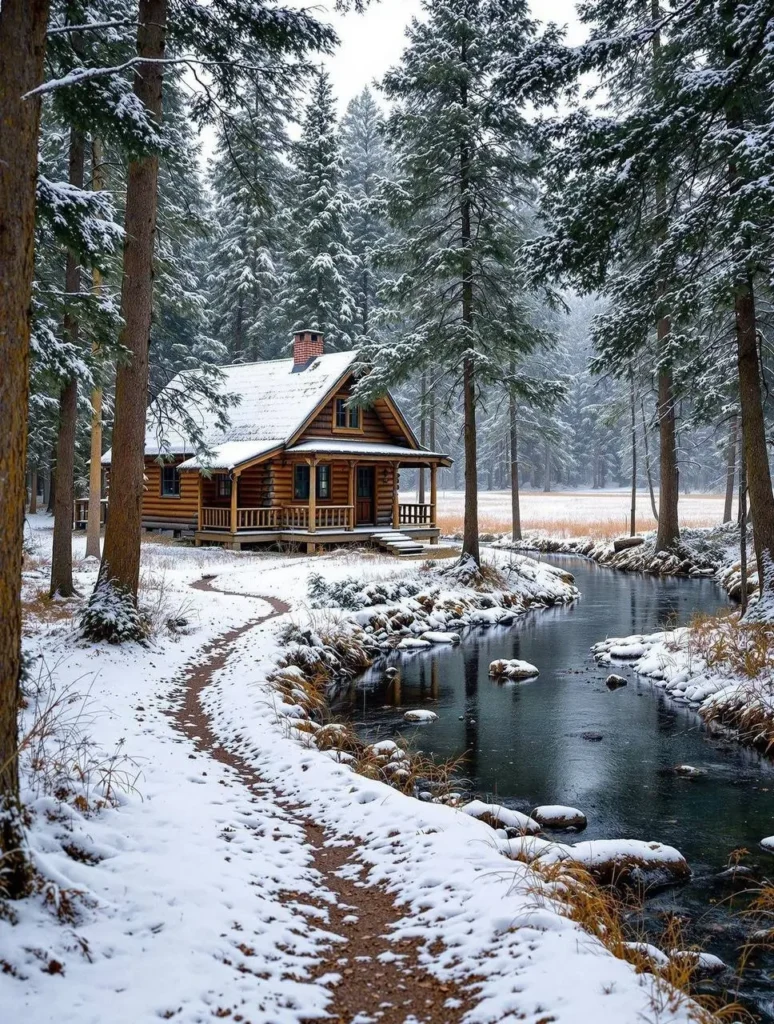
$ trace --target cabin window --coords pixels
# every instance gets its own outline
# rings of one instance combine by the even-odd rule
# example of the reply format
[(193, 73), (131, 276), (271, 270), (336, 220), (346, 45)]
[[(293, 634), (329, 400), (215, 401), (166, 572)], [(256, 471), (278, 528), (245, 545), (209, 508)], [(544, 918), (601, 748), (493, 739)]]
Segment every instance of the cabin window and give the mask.
[(308, 500), (309, 496), (309, 485), (310, 481), (309, 466), (302, 464), (298, 464), (294, 466), (294, 483), (293, 492), (295, 500)]
[(230, 498), (232, 493), (232, 481), (230, 477), (224, 474), (220, 474), (216, 476), (217, 485), (217, 489), (216, 493), (219, 498)]
[(360, 429), (361, 425), (361, 407), (346, 406), (347, 398), (337, 398), (335, 404), (335, 424), (338, 429)]
[(180, 476), (177, 467), (173, 465), (163, 465), (161, 471), (161, 493), (162, 497), (180, 497)]
[[(297, 464), (294, 468), (294, 479), (293, 492), (294, 500), (308, 501), (310, 494), (310, 467), (305, 464)], [(331, 472), (330, 465), (325, 464), (317, 466), (316, 473), (316, 497), (325, 500), (331, 497)]]
[(326, 464), (322, 464), (317, 467), (317, 497), (324, 500), (330, 498), (330, 486), (331, 480), (330, 469), (330, 465)]

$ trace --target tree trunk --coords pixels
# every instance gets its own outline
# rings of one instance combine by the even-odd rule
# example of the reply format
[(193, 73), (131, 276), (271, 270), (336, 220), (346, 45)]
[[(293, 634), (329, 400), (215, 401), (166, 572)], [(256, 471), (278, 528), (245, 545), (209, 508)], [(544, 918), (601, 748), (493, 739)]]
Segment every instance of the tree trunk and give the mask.
[[(426, 446), (426, 399), (427, 395), (426, 378), (426, 374), (424, 371), (421, 376), (420, 407), (420, 444), (424, 449)], [(425, 472), (423, 466), (417, 470), (418, 474), (418, 504), (425, 504)]]
[(39, 97), (23, 98), (42, 81), (49, 0), (3, 0), (0, 10), (0, 233), (0, 409), (3, 418), (0, 433), (0, 859), (2, 863), (1, 890), (11, 897), (21, 896), (27, 889), (29, 877), (19, 805), (18, 734), (19, 685), (21, 669), (21, 615), (20, 592), (25, 493), (30, 323), (29, 319), (33, 274), (35, 203), (40, 102)]
[(641, 400), (641, 416), (645, 458), (646, 472), (653, 518), (658, 522), (658, 511), (655, 499), (649, 452), (648, 436), (644, 408), (644, 402)]
[[(660, 443), (660, 480), (658, 528), (655, 548), (657, 552), (673, 547), (679, 539), (678, 503), (679, 492), (675, 421), (675, 410), (669, 339), (671, 328), (670, 318), (660, 313), (657, 320), (658, 400), (658, 416)], [(665, 235), (667, 218), (666, 177), (661, 169), (655, 185), (656, 221)], [(660, 73), (661, 43), (660, 34), (655, 32), (652, 42), (652, 53), (654, 88), (660, 94)], [(660, 17), (659, 0), (651, 0), (652, 15), (656, 21)], [(663, 281), (659, 287), (659, 301), (667, 289)]]
[(740, 536), (740, 574), (741, 578), (740, 595), (740, 600), (742, 615), (746, 612), (748, 600), (747, 576), (747, 477), (744, 451), (740, 456), (739, 479), (739, 514)]
[[(145, 432), (148, 384), (148, 356), (152, 309), (153, 257), (157, 209), (158, 157), (153, 155), (133, 160), (129, 166), (126, 200), (124, 252), (121, 309), (124, 325), (119, 341), (130, 353), (129, 361), (120, 363), (117, 371), (111, 473), (110, 512), (106, 526), (100, 580), (111, 583), (136, 603), (139, 579)], [(163, 75), (167, 6), (167, 0), (139, 0), (138, 56), (154, 62), (138, 65), (133, 87), (135, 95), (157, 121), (161, 121)]]
[(53, 515), (54, 511), (56, 496), (56, 449), (54, 448), (51, 455), (49, 476), (48, 497), (46, 513)]
[(550, 492), (551, 488), (551, 479), (550, 474), (551, 470), (550, 463), (550, 447), (548, 441), (544, 440), (544, 466), (543, 489), (544, 493)]
[[(101, 475), (102, 437), (102, 389), (96, 386), (91, 392), (91, 423), (90, 446), (89, 495), (86, 546), (86, 557), (100, 558), (101, 552), (100, 538), (101, 520)], [(103, 149), (101, 140), (95, 137), (92, 141), (92, 187), (94, 191), (101, 191), (105, 186), (105, 178), (103, 164)], [(97, 296), (101, 290), (101, 274), (96, 268), (93, 273), (93, 291)]]
[[(59, 418), (57, 441), (57, 466), (58, 482), (54, 512), (50, 592), (51, 596), (71, 597), (74, 592), (72, 572), (72, 543), (74, 488), (74, 470), (77, 416), (77, 382), (74, 377), (64, 385), (60, 393)], [(64, 332), (73, 349), (77, 350), (79, 327), (73, 299), (81, 289), (81, 268), (78, 254), (70, 248), (67, 254), (65, 277), (66, 309), (64, 320)], [(70, 131), (69, 183), (82, 190), (84, 181), (85, 141), (82, 132), (74, 128)]]
[[(465, 504), (462, 557), (468, 556), (480, 563), (478, 524), (477, 436), (476, 421), (475, 367), (472, 357), (466, 356), (463, 362), (464, 418), (465, 477)], [(461, 308), (463, 330), (467, 333), (467, 344), (471, 344), (473, 321), (473, 283), (470, 178), (470, 165), (472, 154), (466, 137), (460, 146), (460, 195), (462, 268)], [(463, 79), (460, 92), (461, 107), (466, 108), (468, 104), (467, 82)], [(467, 61), (467, 47), (463, 40), (461, 51), (461, 61), (464, 66)]]
[(630, 524), (630, 536), (634, 537), (636, 533), (636, 496), (637, 474), (636, 429), (636, 413), (635, 400), (634, 377), (631, 373), (631, 397), (630, 401), (631, 409), (631, 436), (632, 456), (631, 479), (631, 501)]
[(761, 381), (757, 339), (755, 306), (752, 282), (749, 278), (738, 283), (735, 294), (735, 316), (743, 449), (760, 591), (758, 616), (770, 615), (772, 610), (764, 607), (774, 599), (774, 498), (766, 443), (765, 424), (761, 396)]
[[(509, 395), (509, 427), (510, 449), (510, 475), (512, 518), (512, 540), (522, 540), (520, 513), (519, 477), (518, 466), (518, 428), (516, 402), (515, 394), (511, 391)], [(511, 374), (515, 376), (515, 365), (511, 362)]]
[(30, 490), (29, 513), (34, 515), (37, 511), (37, 502), (38, 480), (37, 470), (33, 468), (30, 473)]
[(480, 558), (478, 531), (478, 522), (476, 409), (474, 367), (473, 362), (469, 357), (464, 360), (463, 376), (464, 404), (465, 499), (464, 508), (463, 554), (471, 557), (479, 564)]
[(735, 479), (735, 472), (737, 445), (738, 421), (736, 414), (731, 420), (727, 453), (726, 478), (726, 487), (723, 520), (723, 524), (732, 521), (732, 507)]
[[(658, 529), (655, 548), (657, 552), (672, 548), (679, 539), (678, 504), (679, 493), (676, 442), (674, 397), (671, 368), (661, 366), (658, 373), (658, 410), (660, 449), (660, 467)], [(660, 354), (664, 352), (667, 345), (671, 326), (668, 318), (663, 317), (658, 320), (657, 328)]]

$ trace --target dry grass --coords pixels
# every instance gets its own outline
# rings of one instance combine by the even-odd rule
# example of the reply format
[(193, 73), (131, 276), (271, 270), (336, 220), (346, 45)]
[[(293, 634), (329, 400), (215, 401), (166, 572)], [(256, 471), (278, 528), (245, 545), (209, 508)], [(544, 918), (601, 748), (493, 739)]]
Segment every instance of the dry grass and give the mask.
[[(630, 519), (627, 515), (619, 518), (603, 517), (592, 519), (565, 517), (550, 517), (540, 518), (522, 515), (522, 533), (537, 531), (562, 539), (589, 538), (602, 541), (629, 534)], [(481, 534), (511, 534), (511, 517), (481, 511), (479, 518), (479, 530)], [(449, 511), (439, 513), (437, 522), (443, 536), (452, 536), (461, 533), (463, 528), (463, 513)], [(703, 527), (711, 525), (715, 522), (711, 516), (680, 517), (681, 528)], [(637, 516), (635, 522), (637, 534), (653, 530), (656, 524), (651, 516)]]
[[(598, 884), (588, 871), (580, 865), (561, 861), (552, 865), (530, 864), (537, 877), (526, 889), (539, 907), (549, 906), (555, 908), (596, 938), (615, 956), (632, 964), (637, 972), (650, 974), (653, 980), (649, 992), (653, 1024), (672, 1018), (679, 1010), (687, 1010), (690, 1018), (698, 1024), (719, 1024), (726, 1021), (752, 1022), (753, 1018), (736, 1001), (698, 994), (695, 989), (698, 963), (697, 949), (685, 946), (678, 917), (669, 916), (660, 939), (661, 947), (672, 953), (668, 961), (656, 960), (648, 951), (649, 938), (645, 933), (633, 934), (627, 921), (641, 910), (641, 897), (629, 890), (624, 891)], [(675, 951), (687, 954), (674, 956)], [(519, 891), (524, 891), (520, 880)]]
[(774, 675), (774, 625), (766, 623), (742, 623), (740, 611), (728, 611), (715, 616), (700, 615), (693, 618), (690, 631), (679, 640), (680, 648), (702, 659), (708, 667), (728, 676), (730, 685), (739, 680), (747, 680), (746, 685), (704, 705), (699, 712), (705, 721), (721, 723), (736, 730), (741, 740), (769, 753), (774, 749), (774, 687), (771, 680)]
[(46, 622), (58, 622), (72, 619), (77, 609), (77, 605), (73, 601), (50, 597), (47, 589), (42, 588), (29, 595), (22, 598), (22, 617), (25, 624), (33, 620), (35, 624)]

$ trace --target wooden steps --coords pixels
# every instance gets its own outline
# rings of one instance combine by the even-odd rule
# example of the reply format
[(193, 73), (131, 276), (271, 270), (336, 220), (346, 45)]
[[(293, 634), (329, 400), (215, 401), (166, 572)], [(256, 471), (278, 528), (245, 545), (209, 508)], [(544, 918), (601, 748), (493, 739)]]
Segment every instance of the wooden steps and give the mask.
[(419, 542), (396, 530), (389, 530), (381, 533), (374, 533), (371, 538), (375, 544), (389, 553), (400, 557), (419, 554), (423, 552), (424, 546)]

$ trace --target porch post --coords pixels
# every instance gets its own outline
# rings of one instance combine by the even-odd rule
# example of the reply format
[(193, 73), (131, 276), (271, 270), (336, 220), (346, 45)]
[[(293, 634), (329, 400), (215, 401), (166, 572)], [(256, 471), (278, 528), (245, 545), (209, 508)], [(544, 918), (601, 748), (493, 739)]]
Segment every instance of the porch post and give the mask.
[(430, 523), (431, 527), (436, 527), (436, 521), (437, 515), (436, 511), (437, 505), (437, 463), (432, 463), (430, 470), (431, 477), (430, 496)]
[(399, 479), (399, 463), (393, 463), (393, 527), (396, 531), (400, 529), (399, 489), (398, 491)]
[(317, 458), (312, 458), (309, 462), (310, 469), (309, 482), (308, 522), (308, 532), (312, 533), (316, 533), (316, 474)]
[(355, 480), (357, 463), (353, 461), (349, 466), (348, 489), (348, 500), (349, 510), (348, 530), (354, 530), (355, 522)]
[(235, 536), (237, 532), (237, 519), (238, 497), (238, 478), (239, 474), (235, 471), (232, 475), (231, 508), (230, 515), (230, 527), (232, 536)]
[(197, 471), (197, 485), (198, 489), (197, 496), (197, 530), (202, 530), (203, 504), (203, 500), (202, 479), (201, 472)]

